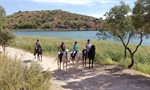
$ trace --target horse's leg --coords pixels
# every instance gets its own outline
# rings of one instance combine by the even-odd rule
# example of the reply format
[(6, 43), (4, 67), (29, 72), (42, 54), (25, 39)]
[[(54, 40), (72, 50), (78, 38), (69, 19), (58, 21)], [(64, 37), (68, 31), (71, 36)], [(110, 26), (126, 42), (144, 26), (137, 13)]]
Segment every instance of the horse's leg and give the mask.
[(73, 67), (75, 70), (75, 60), (73, 60)]
[(57, 60), (58, 70), (59, 72), (59, 60)]
[(84, 61), (85, 57), (84, 59), (84, 54), (83, 52), (82, 61), (84, 67)]
[(68, 62), (66, 64), (66, 73), (67, 75), (67, 70)]
[(42, 61), (42, 53), (41, 55), (41, 63)]
[(60, 66), (59, 64), (60, 67), (59, 67), (61, 71), (61, 60), (60, 62)]
[(39, 60), (40, 60), (39, 56), (39, 52), (37, 55), (38, 59)]
[(87, 58), (85, 56), (85, 67), (86, 65), (86, 60)]
[(94, 59), (92, 59), (92, 69), (93, 67), (93, 63)]
[(69, 70), (70, 68), (70, 59), (68, 63), (69, 65)]
[(90, 58), (89, 60), (89, 70), (90, 68)]
[(63, 72), (64, 70), (64, 61), (63, 63)]
[(36, 59), (36, 52), (34, 55), (34, 59)]
[(76, 70), (77, 72), (79, 60), (76, 60)]

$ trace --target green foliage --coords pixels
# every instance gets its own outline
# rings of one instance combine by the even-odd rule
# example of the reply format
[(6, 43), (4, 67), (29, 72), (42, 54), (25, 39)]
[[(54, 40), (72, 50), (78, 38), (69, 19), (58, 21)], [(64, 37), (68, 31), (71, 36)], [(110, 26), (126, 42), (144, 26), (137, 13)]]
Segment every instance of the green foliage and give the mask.
[(20, 23), (15, 25), (15, 28), (18, 29), (33, 29), (40, 26), (42, 24), (39, 23), (37, 24), (33, 22), (27, 22), (25, 23)]
[(114, 6), (115, 7), (111, 8), (109, 12), (106, 12), (105, 16), (106, 16), (107, 29), (109, 33), (115, 37), (119, 35), (123, 40), (125, 39), (127, 35), (126, 34), (127, 32), (131, 32), (132, 30), (132, 28), (131, 23), (132, 25), (131, 19), (128, 15), (127, 17), (128, 13), (132, 12), (131, 11), (129, 5), (127, 5), (122, 1), (119, 3), (122, 5)]
[(70, 30), (74, 29), (77, 30), (81, 30), (92, 29), (92, 30), (95, 29), (99, 28), (98, 24), (101, 24), (101, 19), (99, 19), (89, 16), (82, 15), (68, 12), (60, 10), (43, 10), (41, 11), (30, 11), (20, 12), (20, 11), (11, 15), (8, 15), (7, 18), (7, 22), (5, 26), (6, 28), (11, 29), (42, 29), (65, 30)]
[(2, 46), (4, 53), (5, 51), (6, 44), (7, 45), (9, 45), (15, 37), (12, 32), (7, 30), (2, 30), (1, 28), (0, 33), (0, 45)]
[(17, 60), (18, 59), (10, 59), (6, 57), (4, 58), (0, 57), (0, 83), (1, 81), (0, 86), (1, 90), (49, 90), (50, 84), (50, 80), (52, 75), (51, 74), (49, 71), (43, 71), (43, 69), (39, 64), (35, 63), (31, 63), (30, 65), (23, 63), (22, 62)]
[(0, 5), (0, 28), (1, 30), (6, 20), (6, 13), (4, 8)]
[(6, 21), (6, 13), (4, 8), (0, 5), (0, 45), (2, 46), (4, 53), (5, 51), (5, 46), (9, 44), (14, 38), (15, 36), (12, 34), (13, 33), (7, 30), (3, 30), (5, 21)]
[(137, 0), (135, 3), (135, 5), (133, 9), (133, 13), (132, 17), (134, 26), (136, 29), (142, 29), (144, 33), (142, 33), (146, 35), (150, 34), (150, 21), (149, 23), (150, 15), (150, 10), (149, 12), (150, 8), (150, 1), (148, 0)]
[[(106, 21), (103, 22), (106, 24), (102, 24), (100, 32), (97, 34), (99, 37), (100, 38), (104, 37), (104, 39), (108, 36), (113, 36), (111, 37), (119, 38), (122, 43), (122, 44), (124, 47), (124, 59), (126, 59), (127, 55), (127, 49), (129, 53), (131, 58), (131, 64), (127, 67), (131, 68), (134, 64), (134, 55), (137, 51), (143, 40), (143, 36), (145, 35), (142, 26), (144, 24), (139, 25), (136, 23), (141, 23), (141, 22), (143, 18), (139, 20), (136, 19), (142, 17), (142, 15), (137, 10), (142, 7), (141, 6), (140, 3), (136, 5), (132, 12), (130, 8), (130, 7), (122, 1), (121, 0), (120, 5), (112, 7), (108, 13), (107, 11), (105, 15), (106, 17)], [(135, 38), (140, 38), (139, 45), (138, 43), (135, 47), (135, 49), (133, 49), (130, 47), (129, 46), (131, 38), (135, 37), (134, 36), (139, 36)], [(116, 59), (116, 54), (110, 52), (111, 55), (114, 56), (115, 61)], [(133, 12), (133, 15), (131, 16), (127, 15), (130, 13)], [(123, 55), (119, 55), (118, 57), (117, 55), (117, 58), (121, 56)], [(138, 2), (140, 0), (136, 1)], [(138, 6), (139, 4), (140, 6), (140, 7)], [(141, 9), (139, 10), (144, 10), (142, 9)], [(137, 24), (138, 26), (138, 27), (136, 26)], [(146, 11), (145, 13), (147, 13)]]

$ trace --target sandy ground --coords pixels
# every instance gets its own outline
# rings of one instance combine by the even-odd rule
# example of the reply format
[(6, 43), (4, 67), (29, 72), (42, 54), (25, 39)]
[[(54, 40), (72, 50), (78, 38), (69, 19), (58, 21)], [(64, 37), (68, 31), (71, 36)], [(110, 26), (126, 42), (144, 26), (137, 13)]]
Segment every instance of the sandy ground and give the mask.
[(53, 73), (53, 77), (51, 80), (51, 86), (50, 90), (150, 90), (150, 76), (148, 75), (145, 76), (145, 75), (133, 70), (129, 69), (125, 69), (121, 67), (119, 67), (115, 65), (94, 65), (94, 68), (92, 69), (88, 69), (88, 65), (87, 63), (87, 67), (84, 67), (80, 64), (78, 69), (77, 72), (71, 68), (68, 70), (68, 74), (63, 75), (63, 71), (58, 71), (57, 68), (57, 63), (53, 61), (56, 59), (53, 57), (43, 56), (43, 61), (41, 62), (35, 59), (34, 58), (33, 53), (30, 53), (23, 50), (7, 47), (6, 54), (7, 52), (7, 55), (13, 58), (17, 58), (21, 60), (25, 63), (28, 63), (37, 62), (43, 66), (44, 70), (46, 70), (49, 68), (51, 69), (49, 70)]

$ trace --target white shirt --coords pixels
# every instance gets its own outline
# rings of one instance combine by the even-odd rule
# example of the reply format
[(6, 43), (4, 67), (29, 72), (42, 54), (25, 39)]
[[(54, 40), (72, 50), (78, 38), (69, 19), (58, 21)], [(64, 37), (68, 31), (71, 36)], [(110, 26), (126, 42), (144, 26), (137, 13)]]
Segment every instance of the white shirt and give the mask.
[(91, 47), (91, 43), (86, 43), (86, 46), (85, 44), (87, 51), (89, 51)]

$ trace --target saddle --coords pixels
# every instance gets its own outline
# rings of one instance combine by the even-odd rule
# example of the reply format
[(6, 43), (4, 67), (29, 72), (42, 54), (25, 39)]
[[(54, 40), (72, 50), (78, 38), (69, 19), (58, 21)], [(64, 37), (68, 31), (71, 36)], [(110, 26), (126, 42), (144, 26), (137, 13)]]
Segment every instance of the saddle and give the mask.
[(66, 53), (64, 52), (62, 52), (59, 54), (59, 58), (61, 62), (62, 61), (62, 57), (65, 53), (66, 54), (66, 59), (67, 57), (67, 51)]
[(77, 51), (71, 53), (72, 60), (74, 60), (76, 55)]

